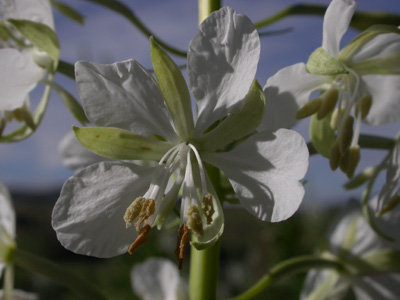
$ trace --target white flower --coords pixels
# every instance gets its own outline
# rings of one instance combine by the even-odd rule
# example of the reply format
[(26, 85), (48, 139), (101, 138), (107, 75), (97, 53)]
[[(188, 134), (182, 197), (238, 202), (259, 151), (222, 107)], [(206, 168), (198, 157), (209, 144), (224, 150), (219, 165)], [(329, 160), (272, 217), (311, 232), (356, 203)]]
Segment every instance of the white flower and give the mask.
[(37, 84), (47, 73), (46, 69), (36, 63), (46, 55), (36, 48), (31, 45), (15, 30), (7, 24), (6, 19), (17, 19), (28, 20), (45, 24), (54, 30), (54, 25), (50, 2), (47, 0), (2, 0), (0, 8), (1, 16), (3, 20), (0, 20), (0, 25), (5, 26), (6, 25), (13, 38), (6, 41), (2, 41), (0, 45), (0, 64), (2, 68), (0, 75), (0, 110), (11, 111), (22, 107), (28, 101), (30, 91), (34, 89)]
[(184, 300), (189, 299), (188, 294), (187, 283), (182, 279), (176, 266), (176, 265), (169, 260), (161, 258), (150, 258), (144, 262), (134, 266), (131, 272), (131, 282), (134, 292), (143, 300)]
[(400, 178), (400, 139), (397, 139), (396, 143), (389, 158), (388, 163), (386, 177), (386, 181), (382, 188), (378, 198), (378, 209), (381, 215), (391, 210), (399, 204), (400, 200), (400, 192), (399, 188)]
[(15, 214), (14, 210), (12, 206), (11, 199), (9, 192), (7, 188), (4, 184), (0, 182), (0, 278), (3, 271), (6, 266), (10, 261), (11, 254), (16, 245), (14, 239), (15, 241)]
[[(227, 152), (225, 147), (254, 133), (261, 120), (265, 103), (264, 94), (254, 79), (259, 56), (259, 39), (256, 29), (247, 17), (237, 14), (231, 8), (224, 8), (212, 14), (200, 26), (200, 31), (190, 42), (188, 56), (188, 76), (191, 91), (195, 98), (198, 110), (194, 121), (189, 93), (182, 75), (174, 62), (152, 41), (152, 59), (158, 82), (137, 62), (132, 60), (106, 65), (78, 62), (76, 66), (77, 87), (88, 119), (98, 127), (74, 129), (78, 140), (87, 148), (98, 154), (123, 160), (96, 163), (80, 171), (66, 181), (53, 211), (52, 223), (58, 238), (65, 247), (77, 253), (101, 257), (120, 255), (130, 249), (131, 254), (146, 239), (151, 227), (160, 227), (175, 205), (180, 189), (182, 193), (180, 214), (181, 222), (178, 238), (180, 262), (183, 257), (184, 244), (189, 238), (189, 230), (196, 237), (191, 241), (199, 250), (212, 245), (222, 233), (224, 224), (222, 207), (205, 169), (204, 162), (210, 163), (225, 173), (243, 206), (251, 213), (262, 220), (276, 222), (290, 217), (298, 208), (304, 195), (304, 188), (299, 181), (305, 174), (308, 164), (308, 151), (304, 141), (298, 133), (285, 129), (255, 133)], [(129, 160), (155, 160), (159, 162), (156, 167), (145, 168), (132, 164)], [(130, 228), (136, 218), (135, 226), (140, 235)]]
[[(294, 122), (296, 118), (304, 118), (316, 113), (318, 119), (323, 119), (333, 111), (331, 119), (331, 125), (333, 129), (338, 131), (336, 143), (332, 146), (330, 161), (332, 169), (336, 169), (342, 160), (341, 168), (351, 178), (359, 159), (359, 151), (358, 140), (362, 120), (373, 125), (379, 125), (396, 121), (400, 116), (400, 97), (398, 91), (400, 87), (400, 40), (399, 29), (395, 27), (379, 26), (373, 26), (359, 35), (345, 47), (340, 50), (340, 41), (347, 29), (356, 7), (355, 0), (333, 0), (330, 4), (324, 17), (322, 46), (312, 53), (307, 64), (299, 63), (285, 68), (279, 71), (267, 81), (265, 89), (267, 99), (273, 103), (278, 102), (286, 112), (288, 117), (278, 120), (267, 113), (264, 117), (263, 126), (268, 126), (272, 122), (278, 122), (278, 126), (285, 126)], [(308, 102), (310, 95), (317, 91), (321, 92), (320, 96)], [(345, 161), (353, 160), (352, 165), (346, 165)]]
[[(377, 299), (388, 300), (397, 300), (400, 292), (400, 274), (384, 269), (383, 265), (376, 266), (376, 261), (388, 261), (382, 258), (385, 250), (396, 250), (400, 248), (399, 245), (385, 240), (377, 236), (363, 217), (358, 204), (353, 202), (349, 206), (345, 208), (345, 212), (335, 223), (329, 237), (328, 251), (325, 254), (338, 257), (340, 261), (344, 263), (350, 272), (340, 273), (334, 270), (313, 270), (308, 273), (301, 296), (302, 300), (342, 299), (348, 293), (349, 289), (353, 289), (356, 299), (363, 300), (373, 300)], [(398, 226), (399, 214), (396, 213), (379, 222), (380, 227), (390, 226), (391, 232), (395, 231)], [(374, 263), (378, 270), (374, 269), (368, 269), (368, 263)], [(394, 264), (389, 261), (388, 265)], [(380, 255), (381, 260), (377, 259)], [(396, 227), (393, 226), (396, 221)], [(382, 266), (382, 270), (378, 269)]]

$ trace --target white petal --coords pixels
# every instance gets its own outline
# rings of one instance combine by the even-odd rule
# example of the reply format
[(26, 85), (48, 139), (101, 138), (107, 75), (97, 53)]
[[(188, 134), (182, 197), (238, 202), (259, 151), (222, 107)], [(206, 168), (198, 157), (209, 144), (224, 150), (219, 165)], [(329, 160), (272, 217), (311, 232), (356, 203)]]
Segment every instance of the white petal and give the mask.
[(29, 93), (37, 84), (45, 74), (45, 70), (41, 68), (34, 62), (32, 53), (28, 51), (21, 51), (9, 48), (0, 49), (0, 65), (2, 66), (2, 70), (0, 73), (0, 110), (13, 110), (22, 106), (27, 98)]
[(366, 122), (372, 125), (380, 125), (395, 122), (400, 118), (400, 93), (398, 92), (400, 89), (400, 76), (390, 75), (367, 75), (362, 77), (368, 91), (371, 95), (373, 100), (372, 106), (368, 115), (366, 118)]
[(90, 151), (89, 151), (79, 143), (75, 137), (75, 133), (71, 131), (66, 134), (60, 142), (58, 150), (61, 155), (63, 159), (63, 164), (67, 167), (74, 171), (77, 171), (90, 165), (96, 163), (103, 161), (113, 160), (108, 158), (97, 155)]
[(354, 291), (357, 299), (361, 300), (374, 300), (378, 299), (387, 300), (395, 300), (399, 299), (400, 291), (400, 274), (378, 274), (380, 273), (370, 276), (357, 277), (354, 282)]
[(60, 196), (54, 207), (52, 217), (52, 225), (57, 234), (58, 239), (64, 247), (76, 253), (99, 257), (111, 257), (127, 252), (129, 246), (135, 239), (137, 234), (134, 228), (127, 229), (123, 218), (127, 208), (137, 197), (142, 196), (149, 186), (153, 174), (154, 168), (142, 168), (129, 163), (102, 162), (87, 167), (68, 179), (62, 188)]
[(54, 23), (52, 11), (50, 3), (48, 0), (2, 0), (1, 8), (5, 19), (11, 18), (16, 19), (24, 19), (45, 24), (54, 30)]
[(154, 79), (139, 63), (133, 60), (129, 60), (108, 65), (94, 64), (89, 62), (79, 61), (75, 64), (75, 69), (78, 92), (82, 100), (85, 111), (90, 121), (98, 126), (106, 126), (122, 128), (142, 135), (153, 134), (160, 135), (170, 140), (175, 140), (175, 134), (170, 122), (170, 117), (167, 111), (161, 92)]
[(231, 8), (225, 7), (211, 14), (199, 27), (199, 33), (194, 36), (189, 45), (188, 58), (188, 71), (189, 85), (198, 105), (198, 116), (196, 130), (199, 135), (215, 121), (225, 116), (234, 109), (240, 108), (242, 100), (248, 92), (255, 75), (260, 51), (260, 43), (257, 31), (252, 23), (245, 15), (236, 14)]
[[(12, 292), (12, 300), (38, 300), (39, 298), (37, 294), (31, 293), (16, 289), (15, 288)], [(0, 299), (3, 295), (3, 290), (0, 290)]]
[[(16, 221), (15, 218), (15, 212), (12, 203), (11, 197), (9, 192), (6, 186), (1, 182), (0, 183), (0, 224), (12, 238), (15, 238), (15, 231), (16, 233), (15, 226)], [(0, 230), (0, 234), (1, 236), (1, 232)]]
[(350, 62), (353, 63), (361, 62), (365, 60), (383, 58), (388, 55), (398, 53), (400, 52), (400, 35), (395, 33), (388, 33), (384, 34), (380, 34), (367, 43), (362, 46), (358, 51), (358, 52), (354, 54)]
[(323, 28), (323, 39), (322, 46), (331, 56), (336, 57), (338, 56), (340, 45), (340, 41), (342, 37), (347, 30), (350, 23), (352, 17), (356, 8), (356, 2), (352, 0), (333, 0), (330, 4), (325, 14)]
[(135, 265), (131, 272), (131, 282), (133, 290), (141, 299), (150, 300), (171, 300), (188, 299), (186, 289), (175, 264), (166, 259), (158, 258), (151, 258), (142, 263)]
[(269, 130), (274, 131), (280, 128), (288, 128), (292, 126), (296, 120), (295, 116), (299, 108), (300, 108), (308, 102), (311, 93), (320, 88), (325, 83), (330, 80), (327, 76), (316, 75), (306, 72), (306, 67), (304, 63), (299, 63), (279, 70), (276, 74), (269, 78), (264, 88), (264, 90), (266, 97), (266, 105), (263, 120), (258, 130)]
[[(338, 300), (343, 299), (343, 297), (346, 293), (348, 289), (349, 285), (339, 278), (340, 275), (334, 270), (317, 270), (311, 269), (307, 274), (306, 279), (303, 286), (300, 297), (301, 300), (321, 299), (328, 300)], [(314, 294), (318, 288), (318, 297)]]
[(204, 155), (204, 159), (222, 170), (229, 179), (243, 206), (251, 213), (260, 219), (275, 222), (287, 219), (297, 210), (303, 198), (304, 189), (299, 180), (305, 175), (308, 165), (308, 151), (304, 139), (297, 133), (291, 130), (281, 129), (274, 133), (268, 132), (257, 133), (233, 150), (229, 152)]

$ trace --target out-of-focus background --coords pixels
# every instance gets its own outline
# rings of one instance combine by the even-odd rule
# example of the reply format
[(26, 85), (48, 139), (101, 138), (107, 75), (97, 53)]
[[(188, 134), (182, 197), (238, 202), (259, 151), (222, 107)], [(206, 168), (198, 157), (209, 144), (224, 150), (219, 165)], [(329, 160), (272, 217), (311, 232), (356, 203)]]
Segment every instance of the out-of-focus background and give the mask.
[[(16, 144), (0, 144), (0, 179), (11, 189), (18, 217), (18, 245), (33, 252), (50, 258), (76, 270), (114, 293), (113, 299), (134, 299), (129, 284), (129, 269), (135, 263), (153, 254), (172, 257), (177, 233), (153, 232), (149, 242), (132, 257), (128, 255), (108, 260), (99, 260), (76, 255), (64, 250), (58, 243), (50, 224), (51, 209), (57, 199), (62, 184), (73, 173), (63, 166), (61, 157), (58, 153), (58, 143), (65, 134), (71, 130), (71, 125), (80, 125), (70, 115), (57, 94), (53, 91), (44, 120), (37, 131), (26, 140)], [(310, 167), (306, 177), (306, 195), (300, 211), (288, 221), (278, 224), (261, 223), (239, 208), (227, 209), (226, 228), (223, 238), (221, 279), (223, 283), (219, 291), (221, 296), (229, 296), (242, 290), (261, 276), (274, 264), (286, 258), (301, 254), (311, 253), (320, 240), (334, 210), (352, 197), (359, 200), (361, 189), (346, 192), (341, 186), (348, 180), (340, 171), (332, 172), (326, 159), (314, 155), (310, 160)], [(63, 1), (86, 16), (86, 22), (83, 27), (54, 10), (54, 17), (61, 48), (61, 59), (73, 63), (79, 59), (99, 63), (109, 63), (134, 58), (146, 67), (151, 68), (148, 38), (144, 36), (125, 18), (105, 8), (83, 0)], [(257, 74), (258, 81), (263, 86), (268, 78), (283, 67), (299, 62), (306, 62), (311, 52), (322, 45), (322, 16), (290, 16), (259, 31), (263, 32), (286, 31), (282, 34), (267, 34), (261, 38), (261, 57)], [(136, 15), (156, 34), (165, 41), (185, 51), (189, 42), (197, 30), (197, 2), (182, 0), (154, 0), (150, 1), (120, 0), (135, 11)], [(247, 15), (254, 23), (272, 15), (297, 2), (288, 0), (227, 0), (222, 4), (230, 6), (238, 12)], [(57, 285), (53, 285), (47, 279), (16, 269), (16, 286), (41, 293), (41, 299), (80, 299)], [(274, 299), (297, 299), (302, 277), (298, 276), (287, 282), (279, 283), (258, 299), (265, 299), (268, 295)], [(400, 14), (400, 6), (393, 0), (364, 0), (358, 2), (358, 9), (384, 11)], [(358, 171), (370, 165), (379, 163), (385, 152), (364, 149)], [(378, 127), (363, 126), (361, 131), (391, 137), (397, 134), (399, 123)], [(71, 79), (58, 74), (55, 81), (77, 97), (75, 84)], [(308, 141), (308, 119), (294, 126)], [(37, 103), (42, 91), (40, 87), (31, 94), (32, 104)], [(351, 28), (343, 39), (344, 44), (358, 33)], [(330, 0), (305, 2), (328, 5)], [(185, 60), (172, 56), (178, 64), (184, 64)], [(185, 261), (185, 274), (189, 261)]]

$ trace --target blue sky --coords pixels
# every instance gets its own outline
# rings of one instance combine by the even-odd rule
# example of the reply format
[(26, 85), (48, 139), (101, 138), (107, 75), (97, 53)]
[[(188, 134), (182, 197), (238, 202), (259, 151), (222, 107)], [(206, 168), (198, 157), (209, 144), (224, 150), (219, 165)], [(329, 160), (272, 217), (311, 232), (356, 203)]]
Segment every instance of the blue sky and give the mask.
[[(54, 16), (57, 31), (61, 45), (61, 58), (72, 63), (81, 59), (99, 63), (109, 63), (129, 59), (136, 59), (146, 67), (151, 67), (148, 38), (145, 37), (124, 18), (102, 7), (81, 0), (65, 1), (86, 16), (86, 24), (81, 26), (66, 18), (55, 11)], [(22, 191), (34, 191), (57, 188), (73, 173), (62, 166), (62, 160), (57, 151), (59, 141), (71, 129), (71, 125), (79, 125), (69, 114), (54, 91), (50, 103), (42, 124), (33, 136), (20, 143), (0, 145), (0, 179), (12, 188)], [(297, 16), (284, 19), (264, 30), (276, 30), (292, 28), (291, 32), (281, 35), (263, 37), (261, 57), (257, 74), (260, 84), (264, 85), (268, 77), (272, 75), (281, 68), (301, 61), (305, 62), (311, 52), (321, 45), (322, 33), (322, 17)], [(156, 0), (146, 1), (124, 0), (153, 32), (169, 43), (185, 51), (190, 40), (197, 31), (197, 2), (184, 0)], [(307, 178), (307, 196), (323, 203), (331, 203), (342, 200), (344, 194), (341, 186), (347, 178), (339, 172), (330, 172), (327, 160), (320, 157), (311, 157)], [(245, 14), (254, 21), (258, 21), (298, 2), (286, 0), (225, 0), (224, 5), (230, 6), (240, 13)], [(380, 10), (400, 13), (399, 1), (387, 0), (363, 0), (358, 3), (359, 10)], [(377, 151), (364, 151), (358, 171), (381, 158), (384, 153)], [(376, 128), (363, 127), (364, 132), (380, 133), (387, 136), (394, 136), (399, 128), (399, 122), (393, 125)], [(56, 81), (77, 97), (75, 83), (62, 75), (57, 75)], [(308, 120), (299, 124), (295, 127), (308, 141)], [(350, 30), (343, 40), (348, 41), (357, 32)], [(32, 102), (36, 104), (35, 99), (40, 97), (40, 90), (32, 94)], [(316, 3), (329, 4), (330, 1), (310, 1), (306, 3)], [(360, 196), (360, 190), (355, 190), (351, 195)], [(177, 59), (177, 63), (182, 63), (182, 59)]]

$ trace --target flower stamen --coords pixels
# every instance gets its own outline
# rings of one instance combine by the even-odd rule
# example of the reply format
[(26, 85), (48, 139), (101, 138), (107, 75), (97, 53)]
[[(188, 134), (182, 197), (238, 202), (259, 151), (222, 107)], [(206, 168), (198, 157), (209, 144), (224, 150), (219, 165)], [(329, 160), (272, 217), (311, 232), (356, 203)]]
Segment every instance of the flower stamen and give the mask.
[(139, 232), (138, 236), (134, 242), (133, 242), (128, 251), (129, 254), (132, 255), (140, 245), (144, 244), (147, 240), (148, 236), (150, 232), (151, 227), (150, 225), (146, 225), (140, 229)]
[(176, 256), (178, 261), (178, 268), (182, 271), (185, 247), (185, 246), (189, 240), (189, 230), (185, 222), (180, 227), (178, 233), (177, 247), (175, 253)]

